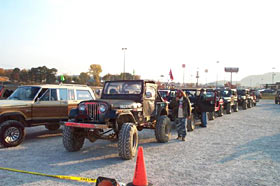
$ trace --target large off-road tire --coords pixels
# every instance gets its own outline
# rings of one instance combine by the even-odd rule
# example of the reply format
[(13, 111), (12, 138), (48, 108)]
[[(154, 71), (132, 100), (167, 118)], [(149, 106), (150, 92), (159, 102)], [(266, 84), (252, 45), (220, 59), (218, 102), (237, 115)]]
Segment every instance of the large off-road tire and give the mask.
[(214, 120), (215, 118), (215, 111), (211, 112), (209, 112), (208, 115), (208, 119), (210, 120)]
[(222, 105), (218, 112), (218, 117), (222, 117), (224, 114), (224, 107)]
[(85, 139), (84, 129), (72, 127), (64, 126), (63, 131), (63, 144), (66, 150), (70, 152), (72, 152), (79, 151), (83, 146)]
[(194, 130), (195, 128), (195, 119), (193, 113), (191, 116), (191, 119), (188, 119), (187, 122), (187, 131), (189, 132)]
[(136, 154), (137, 149), (138, 145), (138, 132), (136, 126), (132, 123), (124, 123), (119, 133), (118, 143), (118, 147), (119, 155), (122, 159), (129, 160), (133, 158)]
[(238, 106), (238, 102), (235, 102), (234, 109), (233, 107), (234, 112), (238, 112), (239, 111)]
[(247, 109), (247, 103), (244, 101), (242, 104), (242, 109), (245, 110)]
[(252, 108), (252, 102), (251, 99), (248, 103), (248, 108)]
[(226, 112), (227, 114), (231, 114), (232, 112), (231, 104), (229, 102), (227, 105)]
[(157, 142), (164, 143), (168, 142), (171, 137), (171, 124), (170, 120), (167, 116), (163, 115), (164, 116), (160, 116), (157, 121), (155, 131), (155, 135)]
[(5, 147), (13, 147), (18, 145), (22, 143), (24, 139), (25, 136), (24, 125), (20, 122), (16, 120), (7, 120), (0, 124), (0, 144), (4, 146)]
[(60, 124), (48, 124), (44, 126), (46, 127), (45, 128), (49, 130), (50, 131), (54, 131), (59, 129), (60, 128)]

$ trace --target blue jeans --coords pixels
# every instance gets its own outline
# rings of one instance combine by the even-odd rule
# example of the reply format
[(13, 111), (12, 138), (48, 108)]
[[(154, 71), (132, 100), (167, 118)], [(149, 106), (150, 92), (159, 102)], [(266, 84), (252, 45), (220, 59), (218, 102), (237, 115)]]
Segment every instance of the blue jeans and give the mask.
[(185, 118), (177, 118), (176, 126), (177, 132), (179, 137), (185, 137), (186, 135), (186, 125), (187, 119)]
[(207, 126), (207, 116), (206, 112), (201, 112), (201, 122), (202, 126)]

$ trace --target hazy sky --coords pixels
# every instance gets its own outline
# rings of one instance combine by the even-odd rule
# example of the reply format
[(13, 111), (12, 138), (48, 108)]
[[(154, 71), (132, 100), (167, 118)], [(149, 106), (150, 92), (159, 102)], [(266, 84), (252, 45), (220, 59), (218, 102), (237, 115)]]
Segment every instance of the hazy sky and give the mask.
[[(109, 73), (115, 74), (123, 71), (123, 52), (121, 48), (126, 47), (126, 71), (132, 73), (134, 68), (136, 73), (144, 78), (166, 80), (171, 67), (175, 80), (183, 82), (183, 73), (182, 64), (186, 64), (185, 73), (185, 82), (194, 81), (196, 70), (200, 71), (200, 82), (215, 81), (219, 72), (218, 79), (229, 79), (230, 75), (223, 72), (223, 67), (240, 67), (240, 72), (234, 76), (234, 80), (238, 80), (248, 75), (270, 72), (274, 66), (276, 71), (280, 71), (280, 0), (274, 0), (191, 0), (143, 0), (139, 1), (129, 0), (104, 0), (100, 1), (90, 0), (45, 0), (0, 0), (0, 68), (31, 68), (45, 65), (50, 68), (57, 68), (59, 72), (71, 75), (87, 71), (90, 64), (101, 64), (103, 70), (102, 75)], [(209, 70), (206, 78), (205, 69)], [(165, 75), (165, 78), (160, 78), (160, 75)]]

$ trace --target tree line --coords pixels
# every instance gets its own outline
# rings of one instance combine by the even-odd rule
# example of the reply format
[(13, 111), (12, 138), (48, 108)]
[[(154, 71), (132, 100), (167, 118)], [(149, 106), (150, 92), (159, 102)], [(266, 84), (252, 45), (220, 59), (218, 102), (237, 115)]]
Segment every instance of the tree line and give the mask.
[(133, 75), (129, 73), (123, 73), (114, 75), (109, 73), (102, 77), (99, 76), (102, 71), (101, 65), (97, 64), (91, 64), (88, 72), (82, 72), (78, 75), (68, 75), (64, 74), (59, 76), (57, 74), (57, 68), (49, 68), (45, 66), (40, 66), (35, 68), (27, 69), (22, 69), (17, 68), (11, 69), (6, 69), (0, 68), (0, 76), (7, 77), (10, 81), (14, 83), (25, 84), (41, 84), (46, 83), (50, 84), (62, 82), (65, 83), (69, 83), (86, 84), (92, 86), (101, 86), (101, 80), (105, 81), (112, 80), (120, 80), (124, 79), (129, 80), (136, 79), (140, 79), (140, 75)]

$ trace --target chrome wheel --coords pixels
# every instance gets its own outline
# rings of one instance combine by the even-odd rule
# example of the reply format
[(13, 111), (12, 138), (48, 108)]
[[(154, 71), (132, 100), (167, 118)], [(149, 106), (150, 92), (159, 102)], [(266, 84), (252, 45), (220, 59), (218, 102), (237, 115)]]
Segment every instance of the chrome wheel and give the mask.
[(5, 131), (4, 135), (4, 139), (6, 143), (13, 143), (17, 141), (18, 139), (19, 141), (20, 136), (20, 132), (18, 128), (14, 127), (10, 127)]
[(20, 130), (18, 128), (14, 127), (10, 127), (5, 131), (4, 135), (4, 139), (6, 143), (13, 143), (20, 139)]

